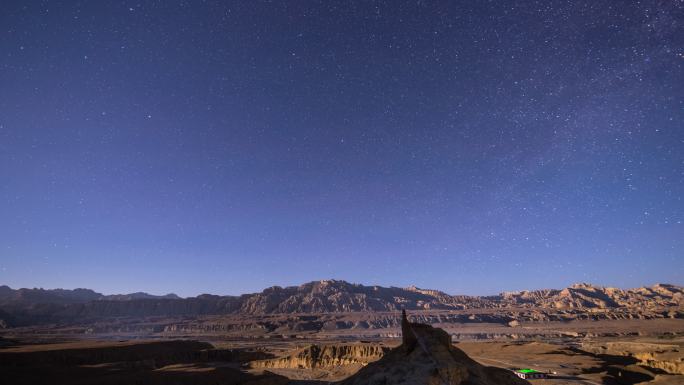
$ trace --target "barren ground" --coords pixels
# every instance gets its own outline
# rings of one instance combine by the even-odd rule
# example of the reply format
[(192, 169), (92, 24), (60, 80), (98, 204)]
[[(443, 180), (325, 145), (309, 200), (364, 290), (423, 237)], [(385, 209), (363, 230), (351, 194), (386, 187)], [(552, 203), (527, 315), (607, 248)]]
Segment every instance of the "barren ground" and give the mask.
[[(53, 384), (80, 383), (248, 383), (305, 383), (338, 381), (354, 373), (376, 357), (364, 357), (364, 347), (373, 346), (393, 347), (399, 344), (399, 332), (396, 328), (318, 331), (283, 331), (234, 333), (212, 332), (163, 331), (146, 334), (133, 327), (131, 332), (84, 332), (80, 326), (65, 327), (48, 326), (39, 328), (8, 329), (0, 333), (0, 367), (5, 378), (12, 378), (14, 384), (42, 383), (48, 376)], [(531, 381), (537, 384), (625, 384), (646, 383), (656, 385), (684, 384), (684, 319), (658, 319), (654, 320), (618, 320), (530, 323), (517, 326), (477, 323), (434, 325), (446, 329), (460, 349), (482, 364), (510, 369), (527, 367), (550, 373), (550, 379)], [(346, 357), (311, 357), (311, 345), (324, 346), (356, 346)], [(252, 362), (279, 359), (279, 367), (259, 368)], [(171, 320), (150, 319), (139, 322), (153, 324), (168, 324)], [(238, 322), (212, 319), (187, 320), (189, 322)], [(309, 363), (314, 367), (304, 367), (302, 362)]]

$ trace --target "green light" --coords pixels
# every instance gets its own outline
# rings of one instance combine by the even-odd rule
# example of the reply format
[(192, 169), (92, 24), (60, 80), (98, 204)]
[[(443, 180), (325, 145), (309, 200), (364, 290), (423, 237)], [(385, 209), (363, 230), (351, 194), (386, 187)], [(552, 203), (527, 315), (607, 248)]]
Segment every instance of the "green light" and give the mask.
[(541, 373), (536, 370), (532, 369), (519, 369), (518, 372), (528, 374), (537, 373)]

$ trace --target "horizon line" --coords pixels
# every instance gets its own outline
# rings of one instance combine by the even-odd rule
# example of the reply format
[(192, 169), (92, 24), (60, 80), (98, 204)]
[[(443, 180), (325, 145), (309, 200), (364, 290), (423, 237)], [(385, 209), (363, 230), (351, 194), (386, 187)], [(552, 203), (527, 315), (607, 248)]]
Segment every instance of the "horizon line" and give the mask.
[(671, 286), (682, 287), (682, 285), (671, 283), (661, 282), (657, 282), (640, 286), (626, 288), (596, 284), (588, 282), (576, 282), (568, 286), (561, 288), (552, 288), (546, 287), (542, 288), (518, 290), (501, 290), (495, 294), (480, 294), (476, 295), (468, 294), (451, 294), (439, 289), (419, 287), (412, 285), (402, 287), (393, 285), (387, 286), (372, 284), (366, 284), (353, 282), (342, 279), (322, 279), (318, 280), (312, 280), (296, 285), (280, 286), (282, 285), (273, 285), (265, 287), (259, 291), (255, 291), (236, 294), (225, 294), (201, 293), (194, 296), (182, 296), (172, 292), (160, 294), (155, 294), (147, 291), (139, 290), (123, 293), (113, 293), (107, 294), (91, 288), (83, 287), (65, 288), (61, 287), (55, 288), (33, 287), (20, 287), (13, 289), (10, 285), (4, 284), (0, 284), (0, 288), (4, 286), (12, 290), (19, 290), (23, 289), (30, 290), (43, 290), (47, 291), (60, 290), (67, 290), (71, 291), (80, 290), (89, 290), (101, 295), (106, 296), (141, 294), (146, 294), (161, 297), (171, 295), (175, 295), (181, 299), (196, 298), (203, 295), (213, 295), (223, 297), (239, 297), (245, 295), (259, 294), (268, 289), (277, 287), (282, 289), (299, 287), (317, 282), (321, 283), (326, 282), (343, 282), (352, 285), (368, 287), (376, 287), (406, 289), (413, 288), (424, 290), (438, 291), (446, 294), (450, 296), (485, 297), (500, 295), (507, 293), (515, 293), (545, 290), (560, 290), (577, 286), (586, 285), (599, 288), (614, 288), (622, 290), (631, 290), (641, 288), (648, 288), (656, 286)]

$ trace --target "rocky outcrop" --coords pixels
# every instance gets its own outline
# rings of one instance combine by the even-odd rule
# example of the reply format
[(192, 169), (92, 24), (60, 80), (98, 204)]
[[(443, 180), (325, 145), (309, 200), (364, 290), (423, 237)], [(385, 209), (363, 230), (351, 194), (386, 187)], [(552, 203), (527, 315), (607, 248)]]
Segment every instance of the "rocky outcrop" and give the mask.
[(442, 330), (423, 324), (409, 322), (404, 312), (402, 318), (402, 345), (392, 350), (379, 360), (368, 365), (352, 376), (342, 382), (341, 385), (400, 384), (453, 385), (521, 385), (530, 383), (517, 377), (510, 371), (503, 369), (483, 366), (471, 359), (462, 351), (451, 344), (451, 340), (448, 334)]
[(303, 348), (299, 349), (295, 352), (286, 356), (267, 360), (252, 361), (249, 367), (256, 368), (285, 368), (304, 369), (327, 368), (358, 364), (364, 365), (379, 359), (389, 350), (389, 348), (374, 344), (354, 343), (356, 344), (335, 344), (319, 345), (313, 344)]
[(662, 371), (669, 374), (675, 374), (684, 375), (684, 355), (680, 350), (680, 346), (676, 344), (632, 342), (621, 341), (617, 342), (607, 342), (603, 343), (587, 342), (582, 345), (582, 350), (595, 354), (602, 355), (629, 357), (635, 359), (635, 363), (643, 367), (651, 368)]

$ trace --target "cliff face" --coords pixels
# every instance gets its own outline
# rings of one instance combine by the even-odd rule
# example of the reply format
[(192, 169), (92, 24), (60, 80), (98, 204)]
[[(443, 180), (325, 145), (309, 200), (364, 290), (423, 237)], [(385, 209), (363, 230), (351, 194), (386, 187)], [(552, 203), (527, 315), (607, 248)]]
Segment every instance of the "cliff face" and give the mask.
[(462, 351), (452, 345), (449, 335), (444, 331), (424, 324), (410, 323), (403, 313), (402, 322), (402, 331), (403, 341), (402, 345), (392, 350), (381, 359), (366, 366), (354, 375), (343, 381), (341, 385), (402, 384), (452, 385), (524, 385), (530, 383), (517, 377), (510, 371), (503, 369), (483, 366), (471, 359)]
[[(258, 293), (235, 296), (202, 295), (197, 297), (180, 299), (172, 295), (157, 297), (142, 293), (119, 296), (105, 296), (87, 289), (67, 290), (22, 289), (13, 290), (5, 286), (0, 287), (0, 318), (7, 327), (50, 322), (86, 321), (103, 317), (128, 317), (237, 314), (246, 315), (373, 312), (392, 312), (400, 309), (419, 310), (517, 309), (531, 312), (525, 319), (553, 320), (555, 316), (563, 317), (570, 312), (598, 314), (597, 310), (620, 310), (605, 317), (642, 317), (643, 312), (666, 312), (668, 317), (679, 317), (684, 303), (684, 288), (672, 285), (662, 285), (625, 290), (580, 284), (561, 290), (547, 290), (525, 291), (486, 297), (454, 296), (435, 290), (357, 285), (342, 281), (324, 280), (291, 287), (273, 287)], [(500, 317), (487, 321), (487, 315), (473, 314), (473, 320), (467, 319), (458, 322), (510, 322), (512, 318)]]
[(357, 364), (364, 365), (377, 360), (381, 358), (389, 349), (375, 344), (358, 344), (310, 345), (290, 355), (278, 358), (256, 361), (252, 361), (249, 365), (253, 368), (301, 368), (305, 369), (326, 368)]
[(673, 375), (684, 375), (684, 356), (677, 344), (657, 343), (632, 342), (626, 341), (607, 342), (603, 341), (599, 343), (595, 342), (586, 342), (581, 345), (582, 350), (596, 354), (605, 354), (615, 356), (631, 357), (636, 360), (636, 364), (651, 368), (658, 369)]
[[(244, 296), (244, 300), (240, 308), (240, 314), (292, 313), (348, 312), (369, 311), (397, 311), (402, 308), (415, 309), (442, 309), (459, 308), (456, 298), (438, 291), (423, 290), (412, 287), (406, 289), (393, 287), (367, 286), (349, 283), (344, 281), (323, 280), (307, 283), (300, 286), (283, 288), (279, 287), (274, 287), (267, 289), (260, 293)], [(475, 297), (467, 297), (473, 305), (483, 302)]]

